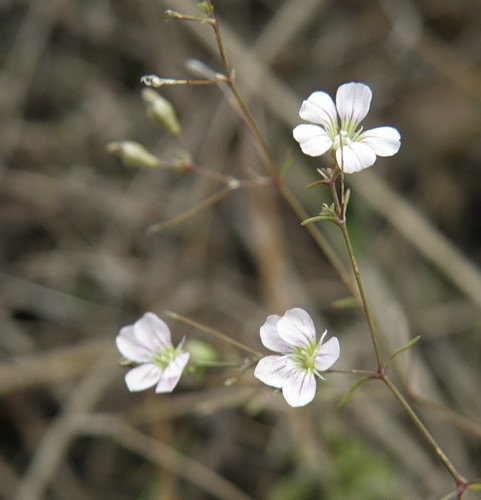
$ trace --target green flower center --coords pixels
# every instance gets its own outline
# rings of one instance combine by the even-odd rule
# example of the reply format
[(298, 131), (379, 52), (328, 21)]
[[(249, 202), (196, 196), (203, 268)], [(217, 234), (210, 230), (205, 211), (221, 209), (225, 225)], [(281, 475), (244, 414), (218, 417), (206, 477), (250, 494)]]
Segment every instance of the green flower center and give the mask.
[(346, 129), (341, 129), (337, 134), (333, 136), (333, 144), (332, 148), (335, 152), (342, 146), (348, 146), (354, 142), (358, 141), (362, 133), (362, 126), (356, 131), (352, 125)]
[(161, 351), (154, 353), (152, 358), (152, 362), (162, 371), (177, 357), (178, 353), (176, 348), (172, 346), (167, 346)]
[(293, 351), (292, 358), (297, 368), (305, 371), (314, 372), (316, 371), (315, 365), (315, 361), (317, 353), (317, 343), (314, 341), (305, 346), (299, 347), (294, 347)]

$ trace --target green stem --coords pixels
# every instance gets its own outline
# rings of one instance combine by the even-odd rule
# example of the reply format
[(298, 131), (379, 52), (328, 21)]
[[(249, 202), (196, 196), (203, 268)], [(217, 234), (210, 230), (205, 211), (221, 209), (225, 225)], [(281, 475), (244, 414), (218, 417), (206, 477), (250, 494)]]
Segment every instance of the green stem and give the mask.
[[(206, 0), (209, 7), (209, 14), (214, 19), (213, 26), (220, 55), (226, 77), (226, 82), (230, 89), (244, 119), (248, 129), (255, 143), (259, 149), (266, 165), (273, 178), (273, 183), (290, 207), (298, 217), (301, 222), (307, 219), (308, 215), (303, 208), (297, 199), (284, 185), (278, 175), (276, 165), (271, 155), (268, 147), (250, 111), (238, 89), (232, 76), (232, 71), (223, 42), (221, 33), (211, 0)], [(336, 270), (347, 288), (351, 293), (356, 294), (351, 278), (345, 269), (342, 262), (325, 237), (312, 225), (306, 226), (309, 233), (335, 270)]]
[(233, 78), (229, 77), (227, 83), (231, 90), (237, 103), (241, 110), (241, 112), (247, 122), (248, 128), (259, 148), (266, 164), (275, 182), (279, 183), (276, 165), (270, 154), (269, 148), (265, 142), (250, 111), (241, 95)]
[[(378, 378), (382, 380), (391, 391), (442, 463), (455, 481), (459, 491), (464, 491), (468, 483), (458, 472), (426, 428), (413, 409), (394, 384), (390, 381), (385, 372), (374, 322), (369, 306), (363, 283), (355, 257), (345, 219), (345, 207), (344, 176), (341, 168), (341, 201), (339, 201), (335, 187), (331, 185), (340, 220), (339, 225), (341, 229), (347, 249), (359, 292), (365, 316), (367, 320), (376, 357)], [(299, 202), (282, 183), (278, 175), (276, 166), (271, 156), (268, 148), (252, 116), (235, 83), (211, 0), (206, 0), (211, 14), (214, 20), (213, 26), (228, 85), (241, 112), (254, 141), (260, 149), (265, 162), (273, 177), (273, 181), (286, 201), (301, 220), (305, 220), (308, 216)], [(357, 295), (347, 274), (336, 254), (332, 249), (330, 245), (319, 232), (315, 231), (313, 225), (307, 225), (306, 227), (318, 245), (338, 272), (349, 290)], [(170, 313), (171, 316), (192, 325), (196, 326), (217, 337), (226, 338), (223, 334), (180, 316), (174, 313)], [(255, 355), (256, 351), (246, 348), (232, 339), (228, 339), (231, 343)]]
[(406, 412), (411, 420), (423, 436), (425, 440), (433, 450), (456, 483), (457, 486), (464, 489), (467, 484), (467, 480), (459, 473), (443, 451), (407, 401), (397, 388), (385, 374), (381, 379), (390, 390)]
[[(378, 376), (391, 391), (442, 463), (456, 483), (458, 491), (464, 491), (468, 483), (458, 472), (406, 400), (397, 388), (387, 376), (383, 363), (378, 338), (362, 280), (354, 253), (345, 218), (345, 200), (344, 173), (341, 168), (341, 200), (339, 200), (335, 186), (335, 182), (330, 184), (333, 199), (338, 211), (339, 223), (347, 249), (359, 292), (362, 305), (369, 328), (377, 363)], [(247, 127), (260, 151), (278, 189), (281, 194), (299, 218), (304, 221), (308, 216), (299, 202), (282, 183), (278, 175), (276, 165), (251, 113), (240, 93), (235, 83), (232, 70), (230, 66), (217, 20), (211, 0), (206, 0), (211, 15), (214, 21), (212, 25), (214, 30), (220, 55), (224, 68), (227, 83), (246, 123)], [(332, 249), (330, 245), (319, 232), (315, 231), (313, 225), (307, 225), (306, 228), (338, 272), (346, 285), (351, 292), (357, 295), (347, 274), (336, 254)], [(222, 338), (256, 356), (258, 353), (227, 337), (220, 332), (212, 329), (174, 313), (169, 312), (169, 315), (188, 324), (195, 326), (218, 338)]]
[(226, 77), (230, 77), (231, 73), (231, 70), (226, 50), (224, 44), (222, 36), (220, 32), (217, 17), (215, 13), (214, 7), (211, 0), (207, 0), (207, 4), (209, 13), (213, 20), (212, 25), (214, 29), (217, 44), (219, 51), (220, 56), (224, 69)]
[[(367, 321), (376, 358), (378, 370), (379, 374), (383, 368), (383, 363), (378, 338), (366, 294), (362, 278), (359, 270), (350, 238), (346, 222), (344, 201), (340, 202), (336, 188), (336, 179), (334, 178), (329, 184), (331, 195), (335, 205), (339, 219), (338, 224), (341, 229), (351, 264), (355, 277), (361, 300), (362, 307)], [(342, 183), (341, 188), (341, 199), (344, 200), (344, 186)]]
[[(357, 290), (355, 289), (355, 285), (349, 274), (346, 270), (343, 263), (328, 241), (319, 231), (314, 224), (309, 224), (304, 226), (318, 246), (322, 251), (332, 266), (337, 272), (347, 289), (355, 296), (357, 295)], [(277, 187), (280, 193), (301, 222), (305, 221), (309, 216), (298, 200), (284, 184), (281, 184)]]
[(379, 371), (381, 371), (383, 367), (383, 363), (377, 334), (365, 291), (363, 281), (355, 257), (349, 234), (345, 220), (340, 223), (340, 226), (349, 256), (352, 267), (358, 287), (363, 309), (368, 325)]
[(261, 152), (265, 162), (268, 167), (270, 172), (275, 180), (277, 177), (277, 170), (266, 143), (265, 142), (250, 111), (240, 93), (235, 82), (233, 72), (229, 62), (218, 23), (211, 0), (207, 0), (207, 4), (209, 8), (209, 13), (213, 19), (213, 27), (215, 34), (221, 60), (226, 78), (226, 82), (230, 89), (241, 111), (242, 115), (246, 121), (248, 128)]

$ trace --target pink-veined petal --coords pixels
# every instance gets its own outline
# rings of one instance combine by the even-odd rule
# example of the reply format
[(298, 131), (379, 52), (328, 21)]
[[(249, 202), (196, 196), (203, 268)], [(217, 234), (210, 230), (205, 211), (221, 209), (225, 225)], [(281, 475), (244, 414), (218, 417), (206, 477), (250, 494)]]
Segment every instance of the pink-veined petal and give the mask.
[(384, 157), (391, 156), (395, 154), (399, 151), (401, 143), (401, 137), (399, 131), (392, 127), (380, 127), (368, 130), (362, 133), (360, 141), (361, 143), (366, 145), (374, 151), (376, 155)]
[(145, 390), (157, 384), (161, 376), (161, 372), (158, 367), (151, 363), (145, 363), (130, 370), (125, 376), (125, 381), (130, 392), (135, 392)]
[(143, 363), (151, 361), (152, 357), (152, 352), (147, 348), (139, 343), (135, 335), (133, 325), (122, 327), (116, 338), (116, 344), (119, 351), (125, 358), (138, 363)]
[(372, 165), (376, 159), (376, 155), (373, 149), (366, 145), (360, 142), (354, 142), (349, 145), (340, 147), (336, 152), (336, 159), (340, 167), (343, 163), (343, 169), (345, 173), (354, 173), (364, 169)]
[(148, 348), (153, 352), (160, 352), (168, 346), (172, 345), (170, 331), (166, 323), (153, 313), (147, 311), (134, 325), (135, 335), (141, 345), (143, 345)]
[(294, 308), (287, 311), (277, 324), (277, 329), (281, 338), (292, 346), (296, 346), (303, 347), (307, 346), (316, 340), (316, 333), (315, 326), (311, 318), (307, 312), (300, 308)]
[(291, 346), (282, 339), (279, 335), (277, 328), (277, 323), (281, 317), (277, 315), (271, 315), (266, 318), (265, 324), (260, 327), (260, 335), (262, 343), (269, 350), (281, 353), (285, 353), (291, 351)]
[(324, 129), (318, 125), (308, 124), (302, 124), (295, 127), (293, 131), (293, 136), (299, 143), (304, 154), (314, 157), (320, 156), (327, 152), (332, 147), (332, 140)]
[(316, 91), (309, 96), (307, 100), (303, 101), (299, 114), (302, 119), (312, 123), (329, 127), (330, 123), (333, 121), (337, 122), (337, 114), (335, 105), (331, 97), (327, 93), (320, 91)]
[(172, 392), (178, 383), (185, 367), (189, 359), (189, 353), (185, 352), (177, 356), (162, 372), (158, 383), (155, 390), (156, 393), (165, 393)]
[(369, 111), (372, 95), (371, 89), (366, 84), (352, 82), (352, 83), (343, 84), (338, 88), (336, 96), (336, 106), (342, 123), (347, 122), (354, 123), (357, 125), (362, 121)]
[(272, 355), (261, 358), (258, 363), (254, 371), (254, 376), (263, 383), (272, 387), (278, 388), (282, 388), (287, 379), (290, 370), (289, 363), (289, 358), (286, 356), (281, 356)]
[(328, 369), (336, 362), (339, 357), (340, 353), (340, 346), (337, 337), (331, 337), (327, 342), (323, 344), (318, 347), (318, 351), (314, 362), (316, 369), (320, 371), (324, 371)]
[(289, 405), (293, 407), (299, 407), (304, 406), (309, 403), (314, 399), (316, 391), (316, 382), (315, 377), (313, 374), (303, 370), (294, 370), (289, 376), (286, 382), (282, 387), (283, 395)]

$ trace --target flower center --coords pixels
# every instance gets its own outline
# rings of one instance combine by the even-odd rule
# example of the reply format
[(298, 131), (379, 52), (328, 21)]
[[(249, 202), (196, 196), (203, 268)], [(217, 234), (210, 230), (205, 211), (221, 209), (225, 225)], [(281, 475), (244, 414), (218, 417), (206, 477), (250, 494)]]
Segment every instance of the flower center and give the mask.
[(310, 343), (306, 346), (300, 347), (295, 347), (292, 357), (297, 367), (298, 368), (305, 371), (315, 371), (315, 360), (317, 353), (317, 344), (315, 341)]
[(335, 151), (341, 147), (342, 146), (349, 146), (353, 141), (348, 132), (344, 130), (340, 130), (339, 134), (337, 134), (334, 138), (333, 142), (333, 146), (332, 146)]
[(153, 354), (152, 361), (162, 371), (177, 357), (178, 353), (175, 347), (171, 346), (167, 346), (161, 351), (156, 352)]

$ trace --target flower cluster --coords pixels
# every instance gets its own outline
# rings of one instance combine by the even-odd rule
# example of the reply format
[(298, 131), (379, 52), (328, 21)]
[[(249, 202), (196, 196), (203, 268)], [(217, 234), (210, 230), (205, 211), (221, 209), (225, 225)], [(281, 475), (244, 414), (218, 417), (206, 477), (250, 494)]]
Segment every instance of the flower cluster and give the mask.
[(132, 325), (123, 327), (116, 338), (116, 344), (118, 349), (124, 357), (138, 365), (129, 371), (124, 378), (128, 388), (131, 392), (144, 390), (156, 385), (155, 392), (160, 393), (171, 392), (175, 388), (189, 359), (189, 353), (182, 350), (182, 343), (176, 348), (172, 345), (170, 331), (166, 323), (152, 313), (148, 312)]
[[(323, 343), (327, 330), (317, 343), (315, 326), (309, 314), (301, 308), (294, 308), (287, 311), (283, 317), (276, 315), (269, 316), (260, 330), (261, 341), (265, 347), (281, 354), (266, 356), (259, 360), (253, 375), (265, 384), (282, 390), (287, 403), (293, 407), (304, 406), (313, 400), (316, 392), (316, 377), (323, 379), (321, 372), (330, 368), (338, 359), (340, 352), (339, 340), (334, 337)], [(183, 352), (183, 342), (175, 348), (172, 344), (169, 327), (153, 313), (148, 312), (134, 324), (123, 327), (116, 338), (116, 345), (123, 356), (137, 365), (126, 374), (125, 381), (129, 390), (133, 392), (144, 390), (154, 386), (157, 393), (171, 392), (176, 386), (189, 359), (189, 352)]]
[(337, 165), (346, 173), (354, 173), (371, 166), (375, 161), (377, 156), (391, 156), (397, 153), (400, 147), (400, 135), (396, 128), (390, 127), (380, 127), (364, 131), (360, 124), (369, 111), (372, 95), (370, 88), (362, 83), (347, 83), (340, 86), (337, 91), (335, 103), (327, 93), (320, 91), (314, 92), (302, 104), (299, 114), (301, 118), (311, 123), (298, 125), (293, 131), (293, 136), (300, 144), (301, 149), (306, 155), (317, 157), (322, 155), (329, 151), (335, 157)]
[(254, 373), (255, 377), (265, 384), (282, 390), (284, 397), (289, 405), (295, 407), (303, 406), (313, 401), (316, 391), (316, 382), (315, 377), (323, 378), (320, 372), (327, 370), (335, 363), (341, 353), (338, 339), (333, 337), (323, 344), (327, 331), (322, 334), (321, 339), (317, 343), (315, 326), (309, 314), (301, 308), (294, 308), (289, 310), (281, 317), (277, 315), (270, 315), (260, 330), (261, 341), (266, 348), (272, 351), (280, 353), (280, 355), (269, 355), (259, 360)]

